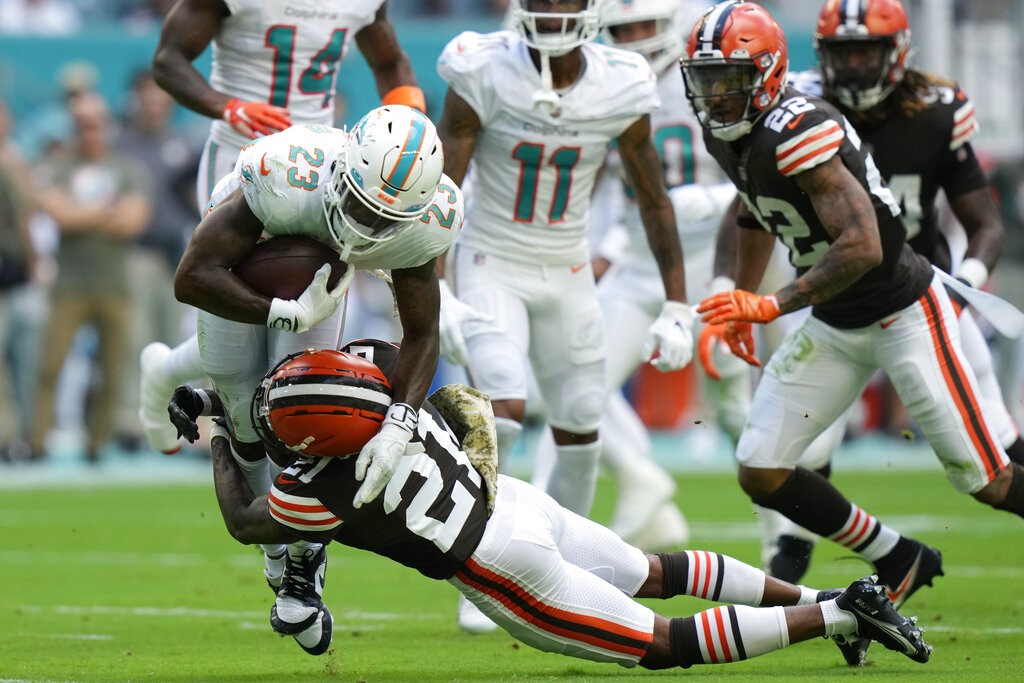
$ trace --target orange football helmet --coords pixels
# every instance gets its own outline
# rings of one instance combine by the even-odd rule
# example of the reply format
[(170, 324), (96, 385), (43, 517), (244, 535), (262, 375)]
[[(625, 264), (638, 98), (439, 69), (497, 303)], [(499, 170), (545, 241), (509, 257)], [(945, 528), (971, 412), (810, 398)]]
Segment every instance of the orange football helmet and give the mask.
[(842, 105), (855, 111), (864, 111), (883, 101), (904, 78), (911, 36), (907, 14), (899, 0), (827, 0), (820, 13), (813, 41), (826, 88), (834, 93)]
[(251, 411), (256, 430), (267, 449), (273, 452), (314, 456), (343, 456), (358, 453), (369, 439), (378, 432), (391, 402), (391, 385), (380, 368), (372, 362), (355, 354), (332, 350), (309, 350), (288, 356), (268, 373), (255, 392)]
[(688, 98), (701, 125), (719, 139), (735, 140), (749, 133), (756, 121), (777, 102), (785, 85), (788, 66), (787, 44), (783, 30), (766, 9), (757, 4), (732, 0), (708, 8), (689, 33), (685, 57), (681, 62)]

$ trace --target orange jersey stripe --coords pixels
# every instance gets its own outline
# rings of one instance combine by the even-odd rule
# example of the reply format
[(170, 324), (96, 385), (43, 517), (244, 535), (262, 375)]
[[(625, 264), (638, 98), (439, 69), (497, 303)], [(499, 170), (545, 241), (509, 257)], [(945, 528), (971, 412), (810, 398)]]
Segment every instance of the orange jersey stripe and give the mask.
[[(515, 615), (538, 628), (560, 636), (587, 643), (613, 652), (642, 657), (653, 639), (653, 633), (633, 629), (602, 618), (578, 614), (546, 605), (509, 579), (484, 568), (470, 558), (456, 576), (459, 580), (475, 589), (496, 599)], [(637, 641), (643, 645), (631, 646), (622, 639)], [(470, 572), (478, 575), (488, 583), (474, 579)], [(601, 631), (608, 635), (603, 638)]]
[(939, 305), (930, 287), (921, 299), (929, 325), (933, 343), (944, 379), (970, 438), (983, 462), (988, 480), (992, 481), (1003, 467), (999, 457), (999, 449), (991, 440), (982, 415), (960, 362), (951, 345)]

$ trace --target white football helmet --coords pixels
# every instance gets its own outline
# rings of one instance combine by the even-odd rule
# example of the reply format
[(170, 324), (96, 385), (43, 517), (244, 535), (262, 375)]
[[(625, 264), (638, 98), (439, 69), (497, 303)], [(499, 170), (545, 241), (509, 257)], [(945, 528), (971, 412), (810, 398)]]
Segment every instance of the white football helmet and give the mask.
[[(603, 41), (612, 46), (642, 54), (646, 57), (655, 73), (659, 74), (678, 61), (685, 52), (686, 29), (685, 2), (681, 0), (604, 0), (600, 12)], [(654, 21), (656, 26), (654, 35), (641, 39), (628, 40), (621, 36), (615, 37), (614, 27), (643, 21)]]
[(422, 113), (408, 106), (388, 105), (371, 110), (352, 128), (342, 154), (332, 167), (332, 180), (324, 189), (323, 208), (329, 229), (344, 258), (376, 244), (390, 240), (420, 219), (430, 205), (443, 172), (443, 151), (434, 124)]
[[(596, 38), (600, 28), (600, 19), (597, 0), (580, 0), (581, 10), (574, 12), (548, 12), (537, 8), (549, 7), (554, 4), (553, 0), (511, 0), (510, 11), (512, 20), (527, 46), (544, 52), (553, 57), (562, 56), (579, 46)], [(555, 31), (538, 31), (537, 20), (546, 21), (560, 20), (561, 28)]]

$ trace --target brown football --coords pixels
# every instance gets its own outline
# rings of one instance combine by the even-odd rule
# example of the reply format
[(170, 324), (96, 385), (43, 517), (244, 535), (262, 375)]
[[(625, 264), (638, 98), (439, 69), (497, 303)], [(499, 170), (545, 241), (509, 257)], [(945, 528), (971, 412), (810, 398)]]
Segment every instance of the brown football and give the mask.
[(315, 239), (304, 236), (283, 235), (270, 238), (257, 243), (253, 250), (232, 269), (237, 276), (255, 290), (266, 296), (284, 299), (297, 299), (311, 282), (316, 271), (325, 263), (331, 263), (331, 272), (328, 282), (328, 289), (337, 284), (347, 267), (331, 247)]

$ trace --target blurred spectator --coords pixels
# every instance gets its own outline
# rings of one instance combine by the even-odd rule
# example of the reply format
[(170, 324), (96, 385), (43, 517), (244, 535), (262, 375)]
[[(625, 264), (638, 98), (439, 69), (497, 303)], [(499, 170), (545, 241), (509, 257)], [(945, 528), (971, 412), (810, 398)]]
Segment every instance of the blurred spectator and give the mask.
[(30, 202), (27, 181), (29, 168), (8, 138), (12, 121), (5, 102), (0, 101), (0, 458), (19, 459), (26, 453), (29, 423), (28, 400), (34, 385), (35, 353), (36, 335), (32, 334), (31, 315), (25, 315), (31, 304), (30, 290), (37, 257), (29, 233)]
[[(148, 223), (131, 251), (128, 267), (132, 304), (129, 358), (137, 358), (145, 345), (154, 340), (173, 346), (188, 336), (183, 333), (183, 316), (187, 308), (173, 297), (173, 276), (185, 244), (198, 222), (194, 204), (194, 182), (199, 154), (198, 149), (191, 149), (185, 137), (169, 125), (176, 105), (172, 97), (157, 85), (150, 71), (144, 70), (134, 77), (126, 112), (125, 125), (118, 147), (124, 154), (145, 166), (152, 182), (152, 212)], [(119, 397), (119, 404), (116, 411), (119, 436), (142, 438), (141, 426), (138, 422), (139, 380), (138, 365), (128, 362)]]
[(79, 94), (95, 92), (99, 79), (99, 72), (91, 62), (76, 59), (64, 63), (56, 74), (56, 82), (59, 89), (59, 95), (33, 111), (21, 121), (17, 131), (17, 141), (20, 148), (27, 158), (34, 161), (55, 152), (60, 148), (66, 145), (74, 133), (68, 106), (69, 101)]
[(37, 175), (38, 203), (53, 219), (61, 232), (57, 255), (57, 270), (29, 442), (34, 458), (45, 454), (45, 441), (53, 422), (55, 390), (60, 371), (79, 327), (88, 322), (96, 327), (99, 339), (100, 386), (87, 404), (87, 460), (96, 462), (100, 448), (112, 434), (112, 408), (126, 365), (134, 360), (127, 354), (130, 323), (128, 257), (131, 244), (146, 226), (150, 216), (147, 175), (142, 166), (112, 149), (110, 112), (102, 97), (91, 92), (73, 96), (68, 105), (78, 135), (71, 149), (48, 160)]
[(52, 36), (57, 35), (68, 35), (78, 31), (82, 23), (82, 18), (77, 8), (67, 0), (0, 0), (0, 32), (9, 33)]

